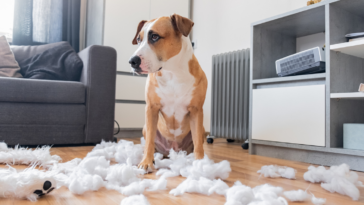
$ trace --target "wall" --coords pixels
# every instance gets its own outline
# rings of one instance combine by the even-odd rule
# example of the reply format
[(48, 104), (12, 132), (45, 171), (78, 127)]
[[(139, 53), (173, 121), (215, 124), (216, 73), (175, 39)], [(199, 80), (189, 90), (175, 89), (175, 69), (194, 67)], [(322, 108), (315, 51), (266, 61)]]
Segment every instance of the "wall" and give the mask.
[(208, 77), (209, 83), (206, 99), (204, 106), (204, 124), (206, 131), (210, 131), (211, 95), (211, 77), (212, 55), (225, 52), (242, 49), (250, 47), (250, 27), (251, 23), (273, 16), (306, 6), (307, 0), (256, 0), (252, 1), (244, 0), (192, 0), (191, 9), (191, 17), (195, 24), (192, 33), (192, 40), (196, 42), (195, 54), (202, 68)]
[[(121, 128), (130, 129), (140, 129), (144, 126), (145, 120), (145, 91), (146, 77), (142, 77), (131, 74), (131, 68), (128, 62), (130, 58), (138, 46), (131, 43), (135, 35), (138, 25), (141, 20), (148, 20), (177, 13), (184, 16), (189, 16), (190, 0), (87, 0), (90, 1), (95, 1), (94, 5), (99, 1), (105, 1), (103, 32), (103, 45), (110, 46), (116, 49), (118, 57), (117, 62), (116, 102), (115, 111), (115, 119), (118, 121)], [(102, 5), (95, 7), (102, 8)]]
[(105, 4), (104, 0), (87, 0), (87, 17), (86, 38), (85, 47), (87, 47), (91, 45), (102, 45), (103, 43), (103, 36), (104, 16), (104, 4)]

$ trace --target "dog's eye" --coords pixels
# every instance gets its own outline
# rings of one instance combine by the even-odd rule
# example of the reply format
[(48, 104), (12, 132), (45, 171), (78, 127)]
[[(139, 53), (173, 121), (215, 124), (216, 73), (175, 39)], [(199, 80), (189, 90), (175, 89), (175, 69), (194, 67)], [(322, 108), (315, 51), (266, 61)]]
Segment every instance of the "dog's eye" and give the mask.
[(140, 44), (141, 42), (141, 40), (139, 36), (137, 39), (137, 43)]
[(158, 41), (160, 37), (158, 37), (160, 36), (156, 34), (152, 34), (151, 37), (152, 41), (156, 42), (157, 41)]

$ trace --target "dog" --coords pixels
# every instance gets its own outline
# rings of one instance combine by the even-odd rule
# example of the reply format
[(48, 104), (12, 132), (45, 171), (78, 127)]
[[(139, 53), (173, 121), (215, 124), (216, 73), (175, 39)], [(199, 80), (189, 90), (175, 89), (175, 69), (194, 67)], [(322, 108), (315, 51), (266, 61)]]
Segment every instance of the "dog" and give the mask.
[(134, 72), (138, 74), (148, 74), (145, 92), (146, 100), (146, 106), (145, 110), (146, 116), (145, 125), (143, 129), (143, 135), (146, 141), (145, 145), (144, 156), (138, 167), (147, 170), (149, 168), (154, 169), (154, 151), (160, 152), (166, 157), (172, 147), (176, 152), (181, 150), (191, 153), (193, 152), (196, 159), (202, 159), (204, 155), (203, 145), (205, 137), (205, 130), (203, 124), (203, 106), (205, 99), (208, 82), (206, 76), (194, 54), (192, 45), (188, 36), (194, 24), (191, 20), (176, 14), (147, 21), (141, 21), (137, 28), (137, 32), (132, 42), (135, 45), (139, 45), (137, 49), (129, 61)]

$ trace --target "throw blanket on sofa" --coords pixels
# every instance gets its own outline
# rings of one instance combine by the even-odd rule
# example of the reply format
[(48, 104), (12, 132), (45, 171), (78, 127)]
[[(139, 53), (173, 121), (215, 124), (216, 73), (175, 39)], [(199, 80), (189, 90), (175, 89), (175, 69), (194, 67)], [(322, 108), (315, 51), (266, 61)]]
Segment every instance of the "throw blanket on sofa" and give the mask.
[(68, 42), (63, 42), (57, 46), (47, 50), (42, 53), (36, 55), (22, 61), (18, 63), (21, 68), (21, 72), (24, 78), (41, 79), (56, 80), (75, 81), (79, 81), (83, 67), (83, 63), (76, 52), (73, 49)]

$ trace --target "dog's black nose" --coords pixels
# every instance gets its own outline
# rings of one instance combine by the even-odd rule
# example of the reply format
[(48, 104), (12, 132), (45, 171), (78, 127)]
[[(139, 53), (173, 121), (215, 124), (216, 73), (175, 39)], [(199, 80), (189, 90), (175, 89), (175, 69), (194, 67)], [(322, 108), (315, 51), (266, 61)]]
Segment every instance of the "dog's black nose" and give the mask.
[(141, 58), (138, 56), (134, 56), (129, 60), (129, 64), (130, 63), (132, 68), (137, 69), (138, 69), (141, 63)]

